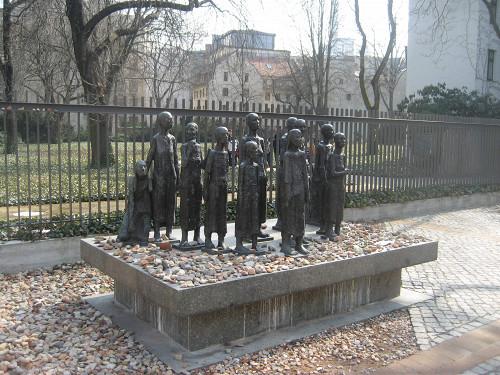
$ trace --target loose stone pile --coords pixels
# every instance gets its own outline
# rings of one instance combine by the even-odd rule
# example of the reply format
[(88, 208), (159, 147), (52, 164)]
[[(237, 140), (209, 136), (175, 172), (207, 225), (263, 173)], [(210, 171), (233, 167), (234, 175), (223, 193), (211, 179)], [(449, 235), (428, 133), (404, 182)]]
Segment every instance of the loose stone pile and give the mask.
[(131, 333), (118, 328), (111, 320), (85, 302), (82, 297), (112, 291), (113, 281), (98, 271), (81, 264), (75, 264), (43, 270), (30, 271), (12, 276), (0, 276), (0, 374), (71, 374), (84, 373), (88, 374), (143, 373), (169, 373), (170, 369), (161, 362), (136, 341)]
[(383, 230), (379, 225), (352, 224), (347, 223), (343, 229), (343, 234), (332, 241), (313, 238), (307, 249), (310, 254), (305, 257), (286, 257), (273, 246), (261, 245), (266, 254), (258, 256), (254, 255), (238, 256), (227, 254), (214, 256), (195, 251), (188, 252), (174, 251), (168, 242), (163, 242), (158, 246), (152, 243), (147, 246), (131, 245), (124, 247), (112, 237), (106, 238), (102, 237), (96, 238), (96, 244), (126, 262), (142, 266), (145, 270), (155, 277), (171, 284), (175, 284), (182, 288), (186, 288), (259, 274), (277, 272), (328, 262), (336, 261), (389, 250), (416, 244), (426, 240), (421, 237), (409, 237), (405, 234), (391, 233)]
[[(113, 281), (99, 271), (84, 264), (58, 266), (44, 270), (36, 270), (9, 276), (0, 274), (0, 374), (121, 374), (125, 373), (172, 374), (172, 370), (135, 341), (133, 334), (119, 328), (108, 318), (85, 302), (84, 297), (113, 290)], [(332, 241), (314, 239), (309, 246), (310, 255), (302, 258), (284, 258), (273, 246), (267, 246), (265, 255), (236, 256), (229, 254), (213, 256), (196, 252), (183, 252), (172, 250), (169, 244), (123, 247), (112, 238), (99, 238), (97, 243), (123, 261), (139, 265), (156, 277), (177, 287), (190, 287), (264, 273), (276, 272), (326, 262), (336, 261), (411, 245), (425, 241), (422, 237), (410, 238), (403, 234), (386, 232), (379, 225), (346, 224), (343, 235)], [(227, 357), (225, 361), (196, 372), (200, 374), (222, 373), (227, 374), (272, 373), (312, 374), (357, 372), (368, 370), (409, 355), (416, 351), (415, 337), (406, 311), (400, 311), (324, 333), (275, 348), (237, 358), (231, 357), (231, 347), (226, 348)]]
[[(83, 300), (86, 296), (112, 291), (113, 281), (99, 271), (84, 264), (74, 264), (49, 269), (32, 271), (9, 276), (0, 274), (0, 374), (134, 374), (173, 374), (172, 370), (161, 362), (134, 339), (133, 334), (119, 328), (109, 319)], [(225, 361), (192, 373), (205, 374), (244, 374), (255, 373), (312, 374), (327, 373), (331, 374), (360, 373), (412, 354), (417, 350), (415, 338), (407, 312), (403, 310), (323, 333), (288, 344), (236, 358), (231, 356), (231, 346), (224, 349), (227, 354)]]
[(230, 357), (231, 349), (226, 350), (229, 354), (224, 361), (197, 371), (191, 373), (201, 375), (216, 374), (361, 374), (368, 373), (391, 362), (410, 356), (418, 350), (407, 310), (402, 310), (343, 327), (338, 328), (296, 341), (236, 358)]

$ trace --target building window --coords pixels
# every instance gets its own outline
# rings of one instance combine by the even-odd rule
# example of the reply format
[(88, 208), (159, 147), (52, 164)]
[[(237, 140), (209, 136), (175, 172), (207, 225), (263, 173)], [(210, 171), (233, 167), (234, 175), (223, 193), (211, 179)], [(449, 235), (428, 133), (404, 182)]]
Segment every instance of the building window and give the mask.
[(346, 99), (347, 101), (351, 101), (352, 97), (352, 95), (351, 94), (347, 94)]
[(244, 81), (247, 82), (249, 81), (249, 74), (247, 73), (245, 73), (244, 77)]
[(277, 101), (280, 101), (281, 100), (281, 96), (278, 92), (276, 95), (275, 93), (275, 97)]
[(229, 96), (229, 92), (228, 88), (223, 88), (223, 92), (222, 92), (225, 97)]
[(491, 0), (491, 4), (493, 12), (493, 20), (496, 21), (497, 17), (497, 0)]
[(249, 95), (249, 90), (248, 88), (244, 88), (242, 91), (243, 97), (248, 98), (249, 98), (250, 94)]
[(286, 101), (289, 102), (290, 102), (291, 98), (291, 95), (290, 94), (286, 94)]
[(490, 49), (489, 51), (488, 49), (488, 54), (487, 73), (487, 80), (489, 81), (493, 81), (494, 62), (495, 52), (495, 51)]
[(228, 81), (228, 72), (224, 72), (224, 81)]
[(268, 101), (270, 100), (270, 94), (271, 93), (267, 92), (265, 94), (265, 100)]

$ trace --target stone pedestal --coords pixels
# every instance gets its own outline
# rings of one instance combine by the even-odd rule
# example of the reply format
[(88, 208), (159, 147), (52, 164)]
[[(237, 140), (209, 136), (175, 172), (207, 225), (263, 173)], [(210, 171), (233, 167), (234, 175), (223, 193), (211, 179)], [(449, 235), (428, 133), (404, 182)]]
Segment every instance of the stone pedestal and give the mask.
[(115, 299), (136, 315), (159, 331), (166, 334), (190, 351), (196, 351), (210, 346), (251, 336), (267, 331), (289, 326), (329, 315), (342, 313), (370, 303), (398, 296), (400, 292), (402, 268), (431, 261), (437, 260), (437, 242), (429, 242), (403, 248), (332, 262), (308, 266), (295, 269), (244, 277), (207, 285), (183, 289), (155, 278), (138, 266), (129, 264), (92, 244), (92, 240), (81, 240), (81, 256), (83, 260), (115, 279)]

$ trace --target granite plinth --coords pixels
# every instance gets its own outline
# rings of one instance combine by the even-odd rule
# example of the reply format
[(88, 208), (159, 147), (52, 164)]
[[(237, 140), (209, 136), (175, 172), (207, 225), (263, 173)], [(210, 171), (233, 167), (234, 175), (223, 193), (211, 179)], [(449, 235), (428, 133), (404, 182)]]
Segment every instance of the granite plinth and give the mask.
[(402, 268), (431, 261), (437, 260), (437, 242), (428, 242), (402, 248), (289, 270), (225, 280), (218, 283), (182, 289), (178, 285), (166, 283), (143, 270), (140, 266), (128, 263), (92, 244), (92, 240), (81, 240), (81, 258), (115, 280), (115, 299), (136, 315), (159, 331), (166, 334), (190, 351), (194, 351), (224, 342), (243, 338), (325, 316), (342, 313), (370, 303), (398, 296), (400, 292)]

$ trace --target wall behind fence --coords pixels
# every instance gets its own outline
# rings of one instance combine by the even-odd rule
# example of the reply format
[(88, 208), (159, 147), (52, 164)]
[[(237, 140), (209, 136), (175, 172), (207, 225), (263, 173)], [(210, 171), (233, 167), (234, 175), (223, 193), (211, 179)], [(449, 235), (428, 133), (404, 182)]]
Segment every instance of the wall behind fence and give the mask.
[[(133, 166), (137, 160), (145, 160), (149, 149), (149, 141), (155, 132), (156, 115), (163, 110), (169, 110), (175, 118), (172, 133), (178, 138), (179, 148), (184, 139), (183, 128), (186, 123), (193, 121), (199, 125), (198, 139), (205, 154), (214, 144), (214, 131), (219, 126), (225, 126), (232, 130), (232, 160), (236, 161), (237, 141), (246, 133), (245, 118), (248, 111), (235, 111), (243, 107), (236, 104), (212, 103), (213, 110), (200, 110), (175, 107), (168, 108), (144, 107), (144, 99), (141, 106), (99, 106), (0, 102), (0, 229), (32, 226), (34, 230), (44, 231), (47, 223), (79, 221), (85, 223), (91, 217), (98, 221), (118, 217), (124, 208), (127, 176), (133, 173)], [(495, 120), (379, 113), (338, 109), (331, 109), (329, 115), (293, 114), (306, 120), (309, 128), (305, 136), (311, 171), (314, 166), (315, 147), (321, 139), (320, 126), (331, 122), (336, 130), (345, 133), (347, 141), (345, 149), (348, 167), (352, 172), (347, 178), (347, 191), (360, 193), (375, 190), (391, 190), (451, 184), (477, 184), (500, 183), (499, 145), (500, 141), (500, 120)], [(286, 119), (291, 115), (286, 108), (267, 108), (256, 105), (248, 108), (262, 115), (260, 135), (266, 139), (269, 185), (269, 200), (272, 201), (276, 179), (276, 155), (279, 142), (272, 142), (282, 136)], [(18, 135), (13, 154), (4, 153), (5, 129), (11, 125)], [(229, 201), (237, 198), (237, 165), (229, 167)], [(92, 139), (90, 125), (96, 117), (98, 126), (104, 126), (109, 138), (108, 142), (101, 138)], [(92, 148), (102, 146), (105, 151), (97, 164), (93, 159)], [(9, 123), (7, 113), (11, 113), (13, 121)]]

